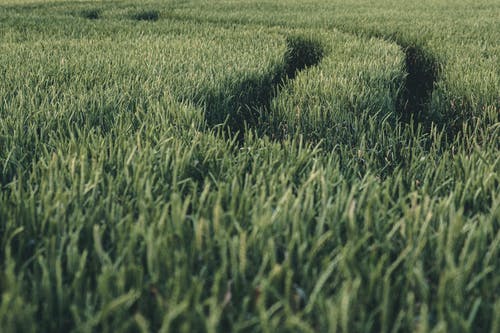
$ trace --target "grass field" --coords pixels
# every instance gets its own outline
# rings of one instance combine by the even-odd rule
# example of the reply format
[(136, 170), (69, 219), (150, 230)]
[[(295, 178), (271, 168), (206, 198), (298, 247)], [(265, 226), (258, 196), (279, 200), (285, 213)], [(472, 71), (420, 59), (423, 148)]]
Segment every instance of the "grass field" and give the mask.
[(0, 332), (500, 332), (500, 2), (493, 0), (343, 0), (268, 0), (100, 1), (0, 0)]

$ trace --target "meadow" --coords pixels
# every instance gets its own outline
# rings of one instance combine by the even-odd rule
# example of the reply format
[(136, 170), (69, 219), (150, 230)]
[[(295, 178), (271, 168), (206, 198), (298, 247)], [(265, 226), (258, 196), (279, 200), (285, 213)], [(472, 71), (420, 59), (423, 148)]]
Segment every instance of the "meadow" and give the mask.
[(308, 0), (153, 0), (129, 1), (0, 0), (0, 332), (500, 332), (500, 2), (493, 0)]

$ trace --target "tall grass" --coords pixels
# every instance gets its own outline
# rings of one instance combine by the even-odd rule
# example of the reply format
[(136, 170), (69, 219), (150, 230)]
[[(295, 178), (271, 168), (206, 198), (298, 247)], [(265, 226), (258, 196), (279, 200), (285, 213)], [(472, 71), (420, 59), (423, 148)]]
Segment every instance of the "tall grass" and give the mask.
[[(274, 332), (498, 332), (500, 314), (500, 172), (497, 77), (498, 50), (489, 44), (499, 31), (487, 9), (498, 8), (487, 0), (465, 12), (468, 5), (458, 4), (448, 19), (425, 8), (450, 9), (448, 1), (403, 2), (264, 2), (248, 1), (126, 2), (39, 2), (24, 5), (0, 2), (0, 296), (0, 326), (2, 332)], [(440, 68), (431, 92), (412, 110), (440, 114), (440, 118), (405, 117), (406, 103), (416, 103), (406, 94), (419, 90), (409, 85), (408, 48), (414, 46)], [(130, 13), (159, 12), (157, 21), (133, 20)], [(100, 19), (90, 20), (81, 13), (98, 10)], [(457, 130), (449, 136), (449, 120)], [(455, 19), (462, 23), (447, 27)]]

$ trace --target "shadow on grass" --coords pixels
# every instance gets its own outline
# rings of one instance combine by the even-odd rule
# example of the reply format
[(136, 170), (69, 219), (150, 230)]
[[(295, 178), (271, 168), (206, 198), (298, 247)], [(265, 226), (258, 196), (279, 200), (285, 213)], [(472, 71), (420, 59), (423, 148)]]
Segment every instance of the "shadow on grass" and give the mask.
[(160, 12), (156, 10), (145, 10), (140, 12), (132, 14), (131, 17), (133, 19), (139, 21), (157, 21), (160, 17)]
[(94, 20), (101, 18), (102, 12), (100, 9), (85, 9), (87, 10), (83, 10), (80, 12), (80, 16), (87, 19)]
[(399, 43), (399, 45), (405, 53), (405, 61), (407, 74), (403, 91), (400, 100), (400, 108), (401, 120), (408, 123), (412, 118), (417, 123), (423, 124), (425, 128), (430, 128), (432, 123), (441, 124), (443, 121), (437, 113), (433, 113), (431, 109), (431, 100), (433, 91), (439, 75), (439, 67), (438, 60), (431, 54), (422, 47), (416, 44), (407, 44)]
[(212, 127), (220, 125), (232, 135), (238, 133), (238, 139), (243, 140), (245, 129), (258, 129), (264, 112), (270, 109), (271, 102), (277, 95), (281, 87), (294, 79), (299, 72), (309, 67), (317, 65), (322, 59), (324, 55), (324, 49), (320, 42), (307, 37), (299, 36), (289, 36), (287, 40), (287, 51), (284, 57), (282, 66), (264, 76), (254, 76), (242, 81), (232, 89), (233, 93), (231, 97), (215, 94), (211, 95), (207, 98), (205, 116), (208, 125)]

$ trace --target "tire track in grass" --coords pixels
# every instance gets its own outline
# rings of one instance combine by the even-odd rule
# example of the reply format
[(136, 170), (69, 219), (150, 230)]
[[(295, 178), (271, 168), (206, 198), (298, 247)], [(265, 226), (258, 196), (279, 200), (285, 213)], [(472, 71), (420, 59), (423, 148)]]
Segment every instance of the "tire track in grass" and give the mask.
[[(319, 41), (299, 35), (291, 35), (286, 38), (287, 49), (283, 59), (283, 63), (277, 71), (267, 73), (266, 77), (252, 77), (241, 82), (232, 90), (235, 97), (214, 95), (208, 97), (205, 109), (205, 116), (207, 123), (210, 127), (221, 126), (232, 135), (237, 135), (240, 141), (244, 140), (245, 130), (250, 129), (259, 130), (266, 113), (270, 108), (272, 100), (278, 95), (281, 88), (295, 78), (299, 72), (320, 63), (324, 55), (324, 50), (322, 45)], [(225, 99), (231, 100), (228, 104), (220, 106), (219, 102)]]
[(412, 118), (417, 123), (423, 124), (425, 129), (429, 130), (432, 122), (439, 125), (443, 125), (437, 114), (433, 114), (431, 108), (431, 100), (435, 85), (439, 76), (439, 64), (438, 60), (421, 46), (416, 43), (402, 43), (397, 41), (381, 38), (387, 41), (397, 44), (405, 54), (406, 72), (406, 78), (404, 88), (400, 98), (401, 102), (399, 109), (402, 121), (406, 122), (410, 122)]
[(440, 76), (442, 65), (437, 56), (431, 53), (422, 43), (415, 40), (405, 40), (400, 37), (388, 36), (384, 34), (376, 32), (353, 32), (345, 31), (347, 33), (376, 38), (395, 44), (401, 49), (405, 56), (405, 62), (406, 78), (399, 99), (398, 112), (400, 117), (400, 121), (407, 124), (412, 123), (416, 127), (420, 125), (425, 132), (429, 134), (434, 124), (438, 130), (447, 129), (446, 136), (451, 139), (457, 135), (461, 126), (456, 123), (454, 119), (449, 119), (442, 111), (433, 109), (432, 102), (432, 97)]
[(404, 108), (405, 114), (414, 114), (423, 112), (430, 101), (438, 75), (438, 67), (436, 59), (427, 53), (420, 47), (413, 45), (405, 47), (399, 44), (402, 49), (405, 52), (407, 76), (405, 84), (404, 100), (406, 101)]

